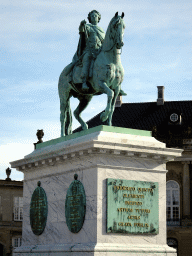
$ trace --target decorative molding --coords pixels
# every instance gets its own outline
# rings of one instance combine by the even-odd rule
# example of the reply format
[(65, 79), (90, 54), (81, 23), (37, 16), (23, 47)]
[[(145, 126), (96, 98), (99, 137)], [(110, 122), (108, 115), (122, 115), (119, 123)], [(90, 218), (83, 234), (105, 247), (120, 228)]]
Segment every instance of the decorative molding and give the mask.
[(172, 155), (163, 154), (157, 155), (153, 153), (149, 152), (139, 152), (120, 150), (103, 149), (99, 148), (91, 148), (93, 149), (89, 149), (77, 152), (70, 153), (58, 156), (49, 157), (49, 158), (42, 160), (43, 159), (36, 161), (38, 160), (31, 159), (27, 159), (29, 162), (27, 163), (26, 159), (25, 159), (24, 163), (19, 162), (21, 163), (15, 167), (17, 167), (19, 171), (26, 171), (34, 167), (39, 168), (43, 166), (41, 165), (48, 166), (53, 165), (57, 162), (61, 162), (66, 161), (71, 159), (71, 158), (84, 156), (92, 154), (112, 154), (116, 156), (116, 157), (123, 156), (129, 158), (145, 158), (145, 160), (152, 160), (150, 161), (156, 160), (160, 161), (165, 162), (169, 161), (173, 159)]
[[(152, 137), (146, 137), (142, 136), (139, 138), (135, 138), (135, 135), (124, 135), (120, 134), (116, 137), (108, 137), (108, 140), (103, 136), (105, 132), (102, 132), (102, 136), (93, 134), (85, 136), (83, 141), (82, 138), (78, 138), (72, 141), (66, 141), (45, 147), (35, 150), (30, 154), (24, 157), (25, 158), (11, 163), (12, 168), (18, 168), (19, 170), (24, 172), (35, 166), (37, 168), (41, 167), (42, 165), (47, 166), (53, 165), (56, 163), (66, 161), (73, 159), (77, 159), (83, 156), (90, 156), (94, 154), (102, 154), (109, 155), (113, 154), (115, 158), (116, 157), (133, 158), (137, 159), (141, 158), (145, 160), (154, 161), (158, 161), (159, 164), (163, 164), (174, 159), (176, 157), (180, 157), (183, 150), (182, 149), (166, 148), (165, 145), (159, 142)], [(122, 143), (122, 139), (126, 139), (127, 143)], [(106, 136), (110, 135), (106, 131)]]

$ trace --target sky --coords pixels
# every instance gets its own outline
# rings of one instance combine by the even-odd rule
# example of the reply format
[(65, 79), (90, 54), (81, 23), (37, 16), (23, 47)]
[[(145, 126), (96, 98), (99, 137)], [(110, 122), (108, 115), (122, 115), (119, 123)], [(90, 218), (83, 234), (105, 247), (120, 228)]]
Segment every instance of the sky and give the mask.
[[(126, 13), (124, 18), (126, 26), (122, 51), (121, 59), (125, 72), (122, 88), (128, 95), (122, 98), (124, 103), (135, 102), (154, 102), (157, 98), (157, 86), (165, 86), (165, 101), (192, 100), (192, 4), (191, 0), (117, 0), (37, 0), (0, 0), (0, 94), (1, 98), (0, 103), (0, 179), (6, 179), (5, 169), (10, 166), (9, 162), (20, 159), (34, 150), (33, 142), (37, 142), (36, 129), (44, 129), (44, 141), (60, 137), (60, 106), (58, 92), (58, 78), (64, 67), (70, 63), (77, 47), (79, 37), (78, 28), (81, 21), (87, 18), (88, 13), (96, 8), (101, 14), (101, 20), (98, 25), (106, 31), (108, 24), (117, 11)], [(83, 120), (88, 120), (103, 110), (106, 105), (106, 95), (94, 97), (88, 108), (82, 114)], [(18, 181), (23, 179), (23, 173), (12, 169), (11, 178)], [(70, 103), (73, 111), (76, 107), (79, 100), (73, 98)], [(73, 117), (73, 128), (79, 127), (78, 123)]]

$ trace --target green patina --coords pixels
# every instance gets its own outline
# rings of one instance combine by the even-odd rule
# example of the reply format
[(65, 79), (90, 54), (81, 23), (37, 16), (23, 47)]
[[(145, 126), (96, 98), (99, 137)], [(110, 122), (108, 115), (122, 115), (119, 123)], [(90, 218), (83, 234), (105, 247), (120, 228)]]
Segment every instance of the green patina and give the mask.
[(117, 133), (135, 135), (152, 137), (151, 132), (149, 131), (142, 130), (132, 129), (117, 127), (111, 126), (101, 125), (96, 127), (95, 127), (72, 134), (64, 137), (59, 137), (59, 138), (48, 141), (42, 143), (36, 144), (36, 149), (38, 149), (59, 143), (73, 139), (90, 134), (96, 132), (101, 131)]
[(80, 36), (77, 50), (73, 58), (71, 63), (64, 68), (59, 78), (58, 89), (60, 100), (60, 111), (61, 133), (61, 137), (72, 134), (72, 113), (70, 105), (70, 99), (72, 96), (78, 99), (79, 103), (77, 107), (74, 111), (74, 116), (81, 125), (83, 130), (87, 130), (88, 126), (81, 116), (81, 114), (89, 104), (93, 96), (100, 95), (104, 93), (107, 97), (106, 107), (100, 115), (101, 122), (106, 122), (107, 125), (112, 126), (112, 117), (115, 107), (115, 103), (117, 99), (118, 95), (127, 95), (121, 88), (124, 76), (124, 70), (121, 61), (121, 50), (124, 44), (123, 39), (125, 26), (124, 19), (124, 12), (122, 15), (118, 15), (118, 11), (114, 16), (109, 23), (107, 30), (105, 34), (102, 28), (97, 25), (101, 18), (100, 12), (93, 10), (88, 15), (89, 24), (87, 24), (85, 20), (81, 21), (79, 28), (79, 32)]
[(66, 199), (65, 204), (65, 212), (66, 222), (69, 229), (72, 233), (78, 233), (81, 229), (83, 225), (85, 217), (86, 209), (86, 197), (83, 185), (80, 181), (77, 180), (78, 176), (79, 175), (75, 174), (74, 177), (75, 180), (71, 183), (67, 191)]
[(159, 201), (158, 182), (151, 182), (132, 180), (124, 180), (108, 178), (107, 181), (107, 233), (118, 233), (141, 234), (154, 234), (154, 235), (159, 233)]
[(48, 212), (48, 208), (47, 199), (45, 191), (41, 186), (41, 182), (39, 181), (37, 185), (38, 185), (36, 189), (34, 191), (32, 195), (30, 206), (30, 222), (31, 228), (34, 234), (39, 236), (40, 235), (42, 234), (44, 230), (46, 225)]

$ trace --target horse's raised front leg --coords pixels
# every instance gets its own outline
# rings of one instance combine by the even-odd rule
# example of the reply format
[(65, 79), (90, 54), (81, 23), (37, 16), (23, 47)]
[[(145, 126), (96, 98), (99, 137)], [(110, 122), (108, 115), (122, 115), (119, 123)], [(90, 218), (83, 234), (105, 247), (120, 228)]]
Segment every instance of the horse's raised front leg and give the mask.
[(115, 104), (120, 91), (120, 86), (121, 88), (120, 84), (114, 91), (114, 96), (112, 100), (111, 108), (111, 112), (110, 113), (107, 121), (107, 125), (111, 126), (112, 124), (112, 118), (115, 107)]
[(83, 95), (85, 96), (80, 96), (78, 97), (79, 101), (79, 104), (75, 110), (74, 113), (75, 118), (78, 120), (81, 125), (83, 130), (87, 130), (88, 128), (88, 126), (84, 121), (81, 116), (82, 111), (87, 107), (89, 103), (92, 98), (92, 95)]
[(108, 87), (106, 82), (102, 81), (99, 81), (98, 86), (99, 84), (100, 91), (106, 94), (107, 94), (107, 105), (104, 111), (101, 115), (100, 118), (102, 122), (104, 122), (108, 119), (109, 115), (111, 112), (111, 108), (112, 100), (114, 96), (114, 92)]

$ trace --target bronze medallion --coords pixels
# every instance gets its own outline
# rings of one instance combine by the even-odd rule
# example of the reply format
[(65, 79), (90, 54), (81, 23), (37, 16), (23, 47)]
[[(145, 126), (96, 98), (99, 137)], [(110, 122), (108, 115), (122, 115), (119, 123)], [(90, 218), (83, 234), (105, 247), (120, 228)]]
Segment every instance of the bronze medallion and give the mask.
[(80, 181), (77, 180), (78, 176), (79, 175), (75, 174), (74, 177), (75, 180), (71, 183), (67, 191), (66, 199), (65, 204), (65, 212), (66, 222), (68, 227), (70, 231), (74, 233), (78, 233), (81, 229), (83, 225), (85, 217), (86, 209), (86, 197), (83, 185)]
[(36, 184), (38, 185), (36, 189), (34, 191), (31, 199), (30, 208), (30, 222), (31, 228), (34, 234), (39, 236), (40, 235), (42, 234), (45, 228), (47, 219), (48, 212), (48, 208), (47, 199), (45, 191), (41, 186), (41, 182), (40, 181)]

